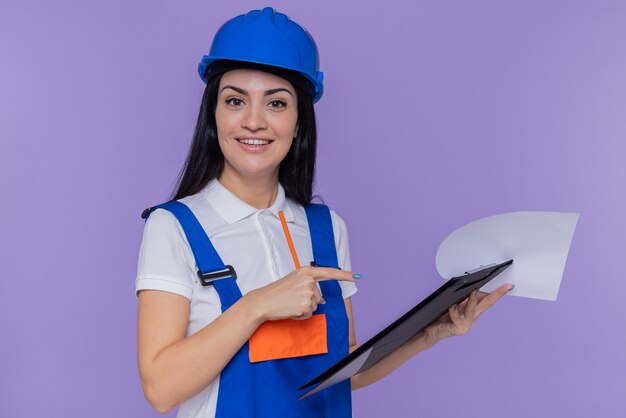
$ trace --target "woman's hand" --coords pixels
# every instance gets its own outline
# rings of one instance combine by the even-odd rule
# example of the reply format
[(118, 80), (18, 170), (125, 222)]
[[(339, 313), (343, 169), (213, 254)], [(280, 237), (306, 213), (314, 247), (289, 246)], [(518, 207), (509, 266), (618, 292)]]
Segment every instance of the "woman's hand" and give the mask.
[(332, 268), (316, 267), (303, 267), (270, 284), (252, 291), (246, 295), (254, 305), (262, 320), (275, 320), (288, 318), (299, 319), (308, 319), (317, 308), (317, 305), (325, 303), (316, 282), (326, 280), (339, 280), (355, 282), (352, 272)]
[(476, 319), (483, 313), (492, 306), (504, 295), (514, 287), (512, 284), (505, 284), (491, 293), (487, 293), (476, 290), (464, 301), (449, 308), (448, 312), (432, 324), (427, 327), (419, 334), (415, 338), (423, 338), (429, 345), (433, 345), (447, 337), (464, 335), (473, 327)]

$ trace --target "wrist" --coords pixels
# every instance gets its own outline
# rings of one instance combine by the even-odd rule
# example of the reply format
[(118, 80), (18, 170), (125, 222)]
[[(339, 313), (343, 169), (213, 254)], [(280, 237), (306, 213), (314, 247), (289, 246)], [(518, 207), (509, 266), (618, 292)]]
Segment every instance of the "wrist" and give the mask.
[(252, 290), (246, 294), (241, 298), (241, 301), (244, 306), (245, 314), (259, 326), (268, 319), (268, 314), (264, 311), (263, 305), (260, 301), (256, 290)]
[(421, 330), (416, 336), (412, 338), (411, 343), (420, 351), (428, 349), (434, 346), (441, 339), (438, 339), (434, 336)]

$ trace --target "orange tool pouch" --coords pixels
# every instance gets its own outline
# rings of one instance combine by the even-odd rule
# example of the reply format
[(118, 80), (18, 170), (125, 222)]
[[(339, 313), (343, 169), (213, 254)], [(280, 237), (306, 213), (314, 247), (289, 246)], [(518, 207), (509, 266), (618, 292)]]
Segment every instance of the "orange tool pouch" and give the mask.
[(316, 314), (305, 320), (299, 320), (287, 319), (264, 322), (249, 339), (249, 349), (250, 363), (277, 359), (298, 357), (317, 354), (323, 354), (328, 352), (326, 314)]

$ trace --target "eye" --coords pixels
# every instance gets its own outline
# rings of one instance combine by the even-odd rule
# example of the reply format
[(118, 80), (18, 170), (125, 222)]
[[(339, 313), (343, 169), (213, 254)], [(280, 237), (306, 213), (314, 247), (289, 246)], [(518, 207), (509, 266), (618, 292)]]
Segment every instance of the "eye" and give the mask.
[(276, 109), (281, 109), (287, 106), (287, 104), (285, 101), (276, 99), (269, 102), (269, 106)]
[(232, 106), (240, 106), (244, 104), (244, 103), (241, 99), (237, 98), (230, 98), (225, 100), (225, 103)]

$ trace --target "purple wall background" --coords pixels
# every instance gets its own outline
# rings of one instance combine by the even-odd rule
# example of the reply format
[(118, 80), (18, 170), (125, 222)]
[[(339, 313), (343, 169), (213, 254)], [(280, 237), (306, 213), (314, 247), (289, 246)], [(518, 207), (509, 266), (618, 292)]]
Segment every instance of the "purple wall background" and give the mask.
[[(304, 24), (318, 41), (327, 92), (317, 107), (320, 130), (318, 190), (349, 225), (354, 269), (365, 275), (354, 301), (358, 337), (362, 342), (442, 283), (434, 268), (435, 251), (443, 238), (460, 225), (491, 214), (520, 210), (565, 210), (582, 212), (557, 303), (509, 297), (484, 316), (468, 336), (449, 340), (415, 358), (383, 381), (354, 393), (355, 417), (455, 417), (459, 415), (490, 417), (626, 417), (626, 338), (623, 270), (626, 199), (623, 192), (626, 146), (626, 4), (618, 1), (543, 1), (335, 2), (315, 1), (269, 3)], [(132, 290), (142, 229), (141, 210), (166, 199), (188, 148), (203, 86), (194, 70), (218, 26), (229, 17), (266, 4), (258, 1), (220, 2), (111, 1), (92, 4), (80, 1), (45, 2), (3, 0), (0, 10), (1, 257), (0, 268), (0, 417), (158, 417), (142, 396), (136, 364), (136, 300)]]

